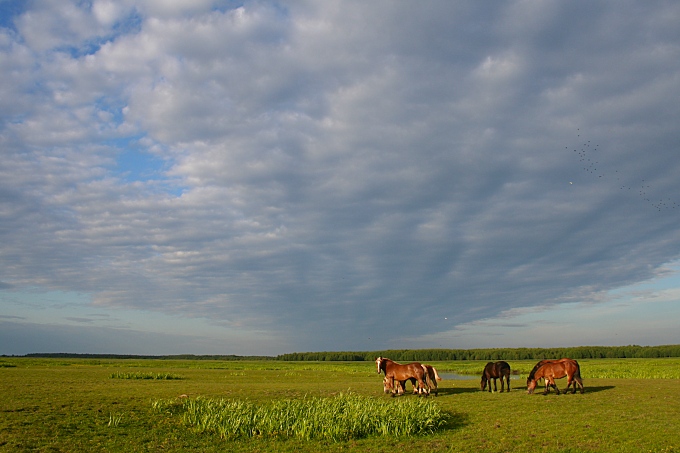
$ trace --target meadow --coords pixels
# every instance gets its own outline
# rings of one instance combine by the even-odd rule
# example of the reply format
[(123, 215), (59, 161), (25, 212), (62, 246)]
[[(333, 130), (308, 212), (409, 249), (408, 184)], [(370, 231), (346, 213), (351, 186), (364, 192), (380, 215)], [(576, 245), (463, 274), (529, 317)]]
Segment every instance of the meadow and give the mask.
[[(50, 359), (0, 357), (0, 451), (89, 452), (185, 451), (208, 452), (324, 452), (349, 451), (392, 452), (396, 450), (465, 452), (470, 451), (526, 452), (680, 452), (680, 359), (579, 359), (586, 390), (584, 394), (526, 394), (526, 376), (536, 360), (509, 361), (515, 373), (510, 394), (481, 392), (478, 377), (486, 361), (431, 362), (441, 374), (476, 375), (471, 379), (446, 379), (440, 382), (439, 397), (420, 398), (410, 395), (394, 398), (382, 393), (382, 381), (372, 362), (328, 362)], [(256, 414), (249, 419), (281, 420), (284, 413), (292, 420), (265, 432), (261, 427), (244, 429), (242, 435), (232, 428), (243, 420), (229, 418), (239, 413)], [(307, 426), (298, 435), (292, 426)], [(346, 414), (341, 422), (332, 414)], [(405, 429), (412, 424), (425, 429)], [(385, 421), (393, 416), (394, 427)], [(564, 389), (564, 378), (557, 383)]]

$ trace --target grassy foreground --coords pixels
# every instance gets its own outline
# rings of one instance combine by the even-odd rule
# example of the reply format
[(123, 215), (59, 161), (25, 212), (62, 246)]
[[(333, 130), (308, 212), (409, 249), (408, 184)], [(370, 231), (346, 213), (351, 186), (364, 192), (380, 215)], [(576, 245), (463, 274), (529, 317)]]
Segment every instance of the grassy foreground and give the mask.
[[(512, 382), (513, 390), (507, 394), (480, 392), (478, 379), (441, 381), (439, 397), (426, 400), (410, 395), (394, 399), (382, 394), (382, 380), (372, 363), (328, 363), (113, 360), (0, 358), (0, 451), (127, 452), (146, 451), (245, 452), (392, 451), (607, 452), (680, 452), (680, 359), (620, 359), (580, 360), (586, 391), (584, 395), (526, 395), (525, 374)], [(354, 438), (311, 436), (309, 440), (294, 436), (267, 436), (257, 432), (251, 437), (228, 436), (187, 422), (185, 406), (210, 413), (216, 409), (199, 407), (201, 401), (217, 404), (240, 404), (251, 409), (272, 408), (279, 414), (286, 407), (301, 411), (311, 410), (314, 404), (376, 405), (376, 412), (386, 407), (418, 403), (446, 414), (445, 422), (430, 433), (409, 435), (371, 433)], [(480, 373), (484, 362), (434, 362), (439, 372)], [(534, 361), (509, 361), (513, 369), (526, 374)], [(567, 382), (559, 380), (562, 389)]]

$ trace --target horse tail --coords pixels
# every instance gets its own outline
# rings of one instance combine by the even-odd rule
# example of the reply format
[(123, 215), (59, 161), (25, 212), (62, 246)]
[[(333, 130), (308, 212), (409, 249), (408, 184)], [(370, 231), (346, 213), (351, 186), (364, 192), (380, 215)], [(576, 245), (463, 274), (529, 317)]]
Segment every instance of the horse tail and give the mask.
[(432, 382), (429, 374), (428, 367), (425, 365), (421, 364), (421, 367), (423, 371), (424, 375), (424, 381), (427, 386), (430, 387)]
[(431, 367), (434, 373), (435, 377), (435, 378), (437, 381), (441, 381), (442, 379), (438, 374), (436, 368), (432, 367)]
[(580, 364), (575, 360), (574, 359), (574, 363), (576, 367), (575, 377), (577, 377), (580, 379), (582, 379), (580, 372)]

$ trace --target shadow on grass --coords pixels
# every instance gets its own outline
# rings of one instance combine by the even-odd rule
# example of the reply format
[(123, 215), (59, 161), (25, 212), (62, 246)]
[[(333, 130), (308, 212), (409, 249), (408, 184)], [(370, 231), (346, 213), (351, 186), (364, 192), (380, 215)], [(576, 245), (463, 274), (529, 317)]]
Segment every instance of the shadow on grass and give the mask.
[[(478, 389), (468, 388), (440, 388), (438, 391), (438, 396), (454, 395), (458, 394), (471, 393), (479, 392), (479, 390)], [(432, 397), (434, 396), (433, 394)]]
[(598, 392), (611, 390), (615, 388), (615, 386), (605, 386), (587, 387), (587, 385), (584, 389), (584, 393), (594, 393)]
[[(615, 388), (615, 386), (598, 386), (594, 387), (584, 387), (584, 394), (590, 393), (594, 393), (611, 390)], [(536, 395), (545, 396), (555, 395), (557, 396), (568, 395), (572, 395), (571, 390), (567, 392), (560, 390), (560, 395), (558, 395), (552, 390), (547, 395), (542, 392), (535, 392)], [(581, 394), (578, 390), (575, 394)]]
[(446, 423), (439, 428), (446, 431), (461, 429), (469, 424), (469, 415), (465, 413), (451, 412), (447, 412), (447, 419)]

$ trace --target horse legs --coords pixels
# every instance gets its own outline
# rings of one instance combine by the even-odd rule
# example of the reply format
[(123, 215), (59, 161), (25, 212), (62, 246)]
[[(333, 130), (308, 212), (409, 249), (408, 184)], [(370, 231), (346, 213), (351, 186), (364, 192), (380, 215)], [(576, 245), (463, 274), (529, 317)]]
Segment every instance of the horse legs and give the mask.
[(506, 376), (507, 392), (510, 392), (511, 389), (510, 384), (510, 376), (508, 373)]
[(424, 394), (427, 396), (429, 395), (429, 388), (426, 382), (427, 377), (425, 377), (425, 382), (422, 377), (421, 379), (419, 376), (418, 381), (418, 393), (419, 395)]
[[(580, 393), (582, 394), (584, 393), (584, 389), (582, 380), (579, 375), (579, 377), (575, 377), (575, 380), (578, 384), (580, 388)], [(574, 394), (576, 391), (576, 385), (574, 385)]]
[(568, 392), (570, 385), (572, 386), (572, 394), (575, 394), (577, 389), (577, 383), (580, 388), (580, 393), (584, 393), (583, 385), (582, 380), (580, 377), (581, 376), (573, 375), (572, 376), (568, 376), (568, 383), (565, 392)]
[(561, 394), (560, 393), (560, 392), (552, 377), (545, 377), (546, 386), (546, 390), (544, 391), (544, 395), (546, 395), (549, 393), (550, 387), (554, 388), (557, 395)]
[[(417, 380), (414, 378), (410, 378), (407, 380), (411, 382), (413, 389), (412, 394), (417, 394), (418, 392)], [(407, 382), (407, 381), (404, 381), (404, 385)], [(405, 390), (405, 385), (404, 387), (404, 392)]]
[(384, 393), (387, 394), (389, 393), (393, 396), (403, 394), (405, 389), (405, 381), (399, 381), (394, 378), (394, 376), (385, 376), (384, 381)]
[(551, 385), (555, 390), (556, 394), (559, 395), (560, 393), (559, 389), (553, 378), (551, 378), (550, 381), (551, 381)]
[(394, 375), (393, 375), (389, 377), (390, 387), (392, 389), (391, 396), (400, 395), (404, 394), (404, 385), (399, 381), (394, 378)]

